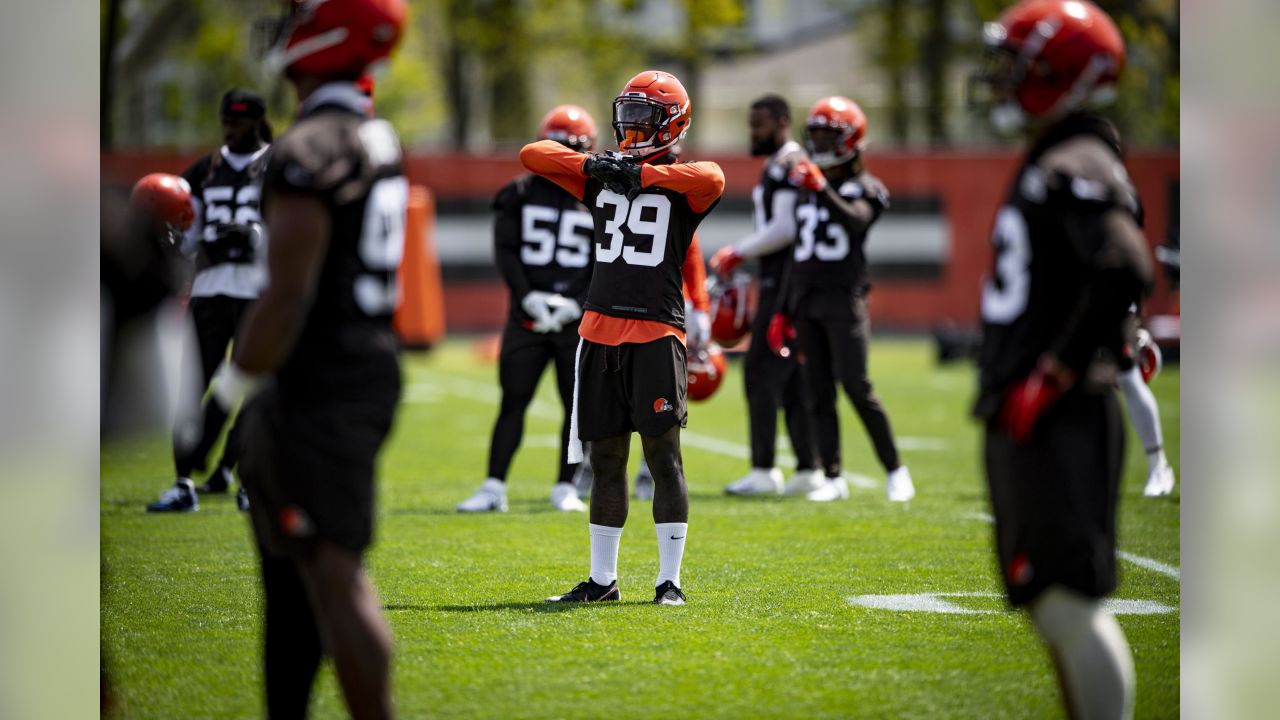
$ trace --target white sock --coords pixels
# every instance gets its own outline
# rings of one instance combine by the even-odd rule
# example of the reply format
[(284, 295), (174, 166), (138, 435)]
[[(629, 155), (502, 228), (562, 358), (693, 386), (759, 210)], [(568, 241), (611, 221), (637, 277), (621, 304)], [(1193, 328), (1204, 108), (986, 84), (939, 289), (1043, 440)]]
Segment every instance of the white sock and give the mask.
[(591, 555), (591, 562), (590, 579), (597, 584), (607, 586), (617, 580), (617, 562), (621, 536), (623, 528), (618, 528), (593, 524), (589, 524)]
[(1154, 462), (1159, 459), (1151, 457), (1162, 448), (1162, 430), (1157, 402), (1150, 389), (1142, 379), (1140, 371), (1136, 367), (1120, 375), (1119, 384), (1125, 398), (1131, 424), (1148, 454), (1149, 471), (1154, 468)]
[(1072, 716), (1080, 718), (1131, 718), (1135, 691), (1135, 675), (1132, 654), (1122, 631), (1114, 617), (1103, 609), (1099, 601), (1060, 586), (1052, 586), (1043, 592), (1031, 607), (1031, 615), (1039, 633), (1051, 648)]
[(1167, 462), (1163, 449), (1158, 449), (1147, 453), (1148, 474), (1153, 473), (1156, 469), (1158, 467)]
[(688, 527), (688, 523), (656, 523), (656, 529), (659, 553), (660, 569), (655, 585), (660, 585), (668, 580), (680, 587), (680, 571)]

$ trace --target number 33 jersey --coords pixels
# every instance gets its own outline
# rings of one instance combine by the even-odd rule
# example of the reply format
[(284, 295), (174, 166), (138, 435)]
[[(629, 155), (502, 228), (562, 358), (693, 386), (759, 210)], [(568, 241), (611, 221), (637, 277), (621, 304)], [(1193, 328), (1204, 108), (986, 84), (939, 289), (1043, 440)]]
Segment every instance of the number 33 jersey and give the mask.
[(683, 330), (685, 326), (685, 304), (682, 269), (694, 233), (702, 221), (715, 207), (715, 202), (700, 212), (693, 210), (686, 195), (676, 190), (654, 186), (645, 187), (632, 201), (589, 178), (585, 183), (584, 203), (592, 211), (595, 227), (595, 267), (587, 298), (586, 309), (614, 317), (661, 322)]
[(348, 82), (324, 85), (304, 102), (299, 119), (275, 144), (264, 182), (263, 213), (267, 218), (275, 195), (304, 194), (322, 201), (331, 222), (329, 243), (312, 301), (298, 343), (279, 374), (282, 384), (287, 375), (309, 376), (323, 366), (331, 374), (361, 357), (395, 352), (396, 344), (390, 321), (397, 302), (396, 274), (403, 249), (408, 183), (402, 172), (402, 149), (396, 132), (386, 120), (368, 118), (363, 109), (364, 97)]

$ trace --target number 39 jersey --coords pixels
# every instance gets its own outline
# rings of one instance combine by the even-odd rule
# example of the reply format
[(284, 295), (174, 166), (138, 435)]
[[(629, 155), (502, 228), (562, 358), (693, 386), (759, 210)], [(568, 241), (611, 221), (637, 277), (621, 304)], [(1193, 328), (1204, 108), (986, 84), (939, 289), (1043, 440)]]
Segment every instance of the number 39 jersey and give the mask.
[(660, 187), (646, 187), (632, 200), (605, 188), (598, 182), (587, 179), (583, 201), (592, 212), (595, 229), (595, 266), (585, 307), (608, 316), (661, 322), (683, 330), (685, 326), (685, 301), (682, 285), (682, 268), (694, 233), (702, 221), (715, 207), (715, 202), (701, 212), (694, 212), (685, 194)]
[[(979, 396), (974, 413), (980, 417), (994, 417), (1007, 386), (1030, 373), (1045, 352), (1062, 353), (1066, 333), (1073, 332), (1073, 343), (1085, 342), (1084, 352), (1092, 357), (1100, 350), (1118, 351), (1120, 328), (1087, 328), (1083, 335), (1073, 326), (1091, 278), (1106, 266), (1117, 264), (1123, 246), (1146, 250), (1137, 228), (1141, 222), (1141, 204), (1122, 163), (1114, 129), (1102, 119), (1074, 115), (1049, 131), (1028, 156), (1018, 172), (1006, 203), (997, 212), (992, 233), (992, 261), (982, 291), (983, 344), (979, 356)], [(1120, 227), (1107, 221), (1108, 212), (1118, 209), (1135, 220)], [(1122, 237), (1128, 227), (1135, 238)]]
[(275, 195), (296, 194), (311, 195), (323, 203), (332, 225), (327, 252), (303, 329), (293, 352), (278, 375), (282, 385), (287, 376), (313, 377), (317, 371), (333, 376), (362, 356), (395, 353), (396, 345), (390, 319), (397, 303), (396, 275), (403, 247), (408, 184), (402, 173), (402, 152), (399, 138), (390, 123), (381, 119), (368, 119), (362, 108), (363, 98), (353, 85), (324, 85), (304, 104), (301, 119), (277, 141), (266, 173), (263, 202), (264, 216), (268, 216)]
[(540, 291), (559, 294), (583, 303), (591, 279), (593, 260), (592, 243), (594, 230), (592, 218), (586, 207), (568, 192), (549, 180), (533, 174), (527, 174), (517, 178), (500, 190), (492, 203), (496, 214), (494, 230), (495, 260), (511, 292), (510, 320), (518, 323), (530, 320), (521, 307), (521, 298), (530, 291)]

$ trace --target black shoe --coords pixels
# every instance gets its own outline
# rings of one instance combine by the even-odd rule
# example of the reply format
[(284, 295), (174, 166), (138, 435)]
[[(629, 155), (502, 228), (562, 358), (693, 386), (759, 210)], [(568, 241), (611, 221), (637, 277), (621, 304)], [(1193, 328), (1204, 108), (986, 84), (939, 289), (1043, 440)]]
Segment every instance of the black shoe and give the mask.
[(672, 581), (666, 581), (656, 587), (655, 604), (677, 606), (686, 604), (686, 600), (682, 590), (675, 585)]
[(250, 501), (246, 489), (242, 484), (239, 488), (236, 495), (236, 505), (241, 512), (248, 512), (250, 508)]
[(193, 512), (199, 509), (197, 496), (191, 480), (184, 478), (180, 478), (173, 487), (166, 490), (157, 501), (150, 504), (146, 508), (148, 512)]
[(219, 467), (209, 476), (205, 483), (196, 488), (196, 492), (200, 494), (226, 494), (231, 484), (232, 477), (231, 470), (225, 467)]
[(572, 590), (565, 594), (546, 598), (546, 602), (582, 602), (615, 601), (620, 600), (620, 592), (615, 581), (607, 586), (597, 584), (590, 579), (580, 583)]

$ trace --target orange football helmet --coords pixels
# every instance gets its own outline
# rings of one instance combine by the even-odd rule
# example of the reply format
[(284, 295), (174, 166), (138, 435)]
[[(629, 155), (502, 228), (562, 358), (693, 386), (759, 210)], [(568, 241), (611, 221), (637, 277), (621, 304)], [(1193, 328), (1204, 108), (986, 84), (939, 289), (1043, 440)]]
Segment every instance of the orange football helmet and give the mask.
[(727, 362), (720, 346), (713, 342), (707, 342), (689, 358), (688, 368), (687, 394), (690, 401), (703, 401), (711, 397), (721, 385), (727, 370)]
[(407, 18), (408, 8), (406, 0), (288, 0), (285, 17), (279, 25), (271, 62), (289, 76), (300, 74), (334, 78), (357, 77), (372, 65), (387, 58), (400, 39)]
[(810, 108), (806, 124), (806, 144), (811, 160), (823, 169), (834, 167), (854, 159), (864, 147), (867, 124), (866, 116), (858, 105), (849, 98), (837, 96), (821, 98)]
[(749, 332), (753, 317), (748, 300), (749, 275), (739, 272), (726, 281), (713, 275), (707, 278), (707, 288), (710, 299), (711, 335), (714, 340), (727, 346), (734, 346)]
[(1006, 11), (999, 19), (984, 26), (983, 37), (988, 59), (986, 68), (971, 80), (971, 86), (988, 86), (993, 104), (990, 113), (992, 123), (1000, 132), (1014, 132), (1033, 119), (1039, 122), (1050, 122), (1080, 108), (1105, 104), (1114, 99), (1116, 83), (1125, 65), (1125, 48), (1122, 35), (1109, 15), (1088, 0), (1025, 0)]
[(176, 244), (195, 221), (195, 216), (190, 185), (180, 176), (164, 173), (153, 173), (145, 176), (133, 186), (129, 202), (130, 212), (149, 222), (156, 233)]
[(540, 124), (538, 136), (540, 140), (549, 139), (559, 142), (577, 151), (587, 152), (593, 149), (597, 134), (596, 125), (591, 115), (584, 109), (576, 105), (564, 104), (555, 107), (545, 115)]
[(686, 135), (691, 125), (691, 101), (681, 82), (673, 75), (664, 71), (649, 70), (638, 74), (627, 83), (613, 102), (613, 126), (619, 150), (626, 154), (647, 159), (672, 147)]

